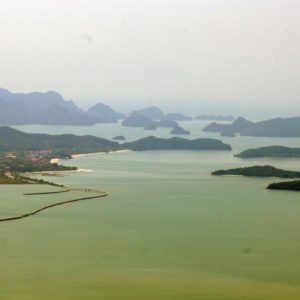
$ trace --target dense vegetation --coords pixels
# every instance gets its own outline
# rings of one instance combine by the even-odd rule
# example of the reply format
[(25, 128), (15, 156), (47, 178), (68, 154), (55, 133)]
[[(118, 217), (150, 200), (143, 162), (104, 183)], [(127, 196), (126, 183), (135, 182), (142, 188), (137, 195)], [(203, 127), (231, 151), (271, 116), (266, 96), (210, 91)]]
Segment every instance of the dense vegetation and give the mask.
[(120, 135), (114, 137), (111, 139), (118, 141), (125, 141), (126, 139), (124, 136)]
[(254, 149), (249, 149), (242, 152), (236, 155), (237, 157), (244, 158), (251, 158), (272, 157), (279, 157), (300, 158), (300, 148), (292, 148), (280, 146), (267, 146), (269, 147), (265, 147)]
[(9, 172), (9, 175), (7, 174), (2, 170), (0, 170), (0, 184), (35, 184), (33, 183), (40, 184), (46, 184), (60, 187), (64, 187), (65, 186), (61, 185), (51, 182), (40, 179), (35, 178), (27, 177), (16, 172)]
[(28, 172), (32, 172), (53, 171), (66, 171), (77, 170), (77, 167), (71, 167), (67, 166), (59, 165), (56, 163), (51, 163), (31, 162), (33, 161), (17, 158), (12, 159), (8, 158), (4, 160), (4, 161), (0, 159), (0, 166), (4, 166), (5, 170), (11, 170), (15, 172), (19, 172), (21, 173)]
[[(229, 151), (232, 147), (218, 140), (212, 139), (204, 139), (188, 140), (180, 138), (163, 139), (154, 137), (149, 137), (132, 142), (121, 144), (104, 139), (91, 136), (78, 136), (69, 134), (61, 135), (33, 134), (25, 133), (9, 127), (0, 127), (0, 164), (1, 178), (0, 183), (21, 183), (28, 182), (23, 178), (18, 173), (31, 172), (76, 170), (76, 167), (68, 167), (49, 162), (53, 157), (71, 158), (71, 154), (78, 153), (105, 152), (125, 149), (137, 151), (152, 150), (224, 150)], [(7, 174), (16, 174), (13, 176), (7, 176)], [(119, 135), (118, 139), (123, 138)]]
[(105, 139), (92, 136), (77, 136), (72, 134), (54, 135), (25, 133), (9, 127), (3, 126), (5, 127), (0, 127), (0, 152), (16, 151), (39, 150), (58, 150), (65, 153), (65, 155), (77, 153), (82, 153), (108, 151), (120, 148), (119, 144)]
[(267, 188), (270, 189), (283, 190), (300, 191), (300, 180), (295, 180), (297, 181), (290, 181), (274, 183), (270, 184)]
[(213, 172), (212, 171), (212, 175), (240, 175), (244, 176), (263, 177), (268, 177), (289, 178), (300, 178), (300, 172), (293, 171), (289, 171), (276, 168), (272, 166), (264, 165), (266, 166), (257, 166), (241, 168), (232, 169), (224, 170), (220, 170)]
[(189, 140), (175, 137), (170, 139), (165, 139), (153, 137), (148, 137), (129, 143), (124, 143), (122, 146), (127, 149), (136, 151), (155, 150), (224, 150), (229, 151), (231, 150), (231, 146), (223, 143), (219, 140), (213, 139), (201, 139)]
[(67, 157), (71, 154), (80, 153), (103, 152), (126, 149), (138, 151), (145, 150), (180, 150), (184, 149), (189, 150), (231, 150), (230, 145), (225, 144), (219, 140), (213, 139), (203, 139), (189, 140), (180, 138), (162, 139), (163, 138), (150, 137), (144, 138), (133, 142), (121, 144), (101, 138), (90, 136), (78, 136), (70, 134), (58, 135), (36, 134), (23, 133), (23, 132), (7, 127), (0, 127), (0, 152), (15, 151), (42, 150), (52, 150), (52, 156), (55, 154)]
[(10, 176), (10, 177), (5, 174), (3, 170), (0, 170), (0, 184), (18, 184), (29, 183), (20, 177)]

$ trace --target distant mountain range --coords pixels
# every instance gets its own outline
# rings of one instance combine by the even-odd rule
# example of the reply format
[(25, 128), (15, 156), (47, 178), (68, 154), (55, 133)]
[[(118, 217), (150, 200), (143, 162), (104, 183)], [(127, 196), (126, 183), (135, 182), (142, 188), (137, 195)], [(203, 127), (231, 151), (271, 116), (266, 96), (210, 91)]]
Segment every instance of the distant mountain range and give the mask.
[(163, 120), (165, 119), (159, 120), (155, 119), (155, 120), (148, 117), (144, 114), (140, 114), (139, 112), (133, 112), (122, 122), (122, 126), (129, 127), (143, 127), (144, 129), (151, 130), (155, 130), (159, 127), (170, 128), (172, 128), (179, 125), (178, 124), (177, 122), (173, 120)]
[(97, 104), (90, 108), (87, 112), (88, 115), (93, 119), (95, 123), (117, 123), (119, 119), (120, 120), (126, 118), (125, 114), (114, 111), (110, 106), (101, 103), (97, 103)]
[(300, 137), (300, 116), (296, 117), (288, 118), (277, 118), (263, 121), (259, 122), (252, 122), (241, 117), (237, 118), (232, 124), (226, 124), (212, 123), (203, 129), (203, 131), (210, 132), (219, 132), (224, 135), (229, 135), (237, 133), (247, 136), (277, 137)]
[(135, 111), (132, 113), (136, 113), (140, 115), (149, 119), (158, 121), (162, 120), (177, 121), (188, 121), (192, 120), (192, 117), (184, 115), (180, 113), (172, 113), (164, 114), (162, 110), (159, 108), (154, 106), (150, 106), (140, 110)]
[[(98, 103), (92, 107), (87, 111), (82, 110), (71, 101), (67, 101), (58, 93), (53, 91), (49, 91), (45, 93), (38, 92), (26, 93), (13, 93), (5, 89), (0, 88), (0, 125), (17, 125), (34, 124), (57, 125), (93, 125), (99, 123), (114, 123), (126, 118), (125, 114), (115, 111), (109, 106), (102, 103)], [(176, 121), (189, 121), (194, 119), (181, 113), (169, 113), (165, 114), (159, 107), (152, 106), (132, 112), (144, 118), (143, 125), (138, 125), (147, 129), (155, 129), (158, 127), (168, 127), (172, 128), (177, 125)], [(228, 120), (229, 117), (200, 115), (195, 119), (200, 119), (204, 116), (204, 119), (217, 118), (216, 120)], [(127, 121), (122, 125), (127, 126), (137, 126), (132, 124), (132, 117), (130, 114)]]
[(71, 101), (67, 101), (58, 93), (51, 91), (45, 93), (35, 92), (26, 94), (24, 93), (11, 93), (10, 91), (0, 88), (0, 125), (7, 125), (39, 124), (56, 125), (92, 125), (96, 123), (101, 123), (116, 122), (120, 119), (125, 117), (125, 115), (116, 112), (108, 106), (99, 103), (86, 112), (79, 108)]
[(159, 127), (168, 128), (172, 128), (171, 134), (189, 134), (191, 133), (178, 125), (177, 121), (189, 121), (193, 119), (180, 113), (174, 113), (164, 114), (158, 107), (152, 106), (133, 112), (122, 122), (122, 126), (131, 127), (142, 127), (146, 130), (155, 130)]

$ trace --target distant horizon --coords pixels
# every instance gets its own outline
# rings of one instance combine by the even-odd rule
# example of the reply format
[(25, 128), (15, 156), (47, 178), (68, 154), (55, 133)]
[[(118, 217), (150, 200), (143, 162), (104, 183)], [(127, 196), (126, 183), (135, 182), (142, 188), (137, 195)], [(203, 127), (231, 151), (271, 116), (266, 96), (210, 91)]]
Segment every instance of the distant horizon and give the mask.
[[(128, 114), (134, 111), (151, 106), (159, 107), (164, 113), (178, 113), (178, 112), (195, 117), (200, 114), (217, 115), (231, 115), (235, 117), (244, 117), (254, 121), (259, 121), (279, 117), (295, 117), (300, 116), (300, 103), (296, 106), (287, 106), (283, 104), (274, 103), (271, 107), (267, 104), (263, 103), (259, 105), (251, 103), (247, 103), (231, 101), (227, 101), (225, 105), (222, 100), (208, 101), (203, 100), (195, 101), (188, 100), (172, 99), (161, 99), (141, 98), (118, 98), (100, 97), (94, 98), (72, 97), (67, 97), (59, 91), (53, 89), (49, 89), (45, 91), (35, 90), (27, 92), (7, 89), (6, 87), (0, 85), (0, 89), (3, 89), (15, 94), (20, 94), (41, 93), (54, 92), (60, 94), (64, 100), (73, 102), (77, 106), (85, 111), (98, 103), (102, 103), (110, 106), (114, 110)], [(295, 113), (295, 111), (299, 111), (299, 113)]]
[(300, 86), (297, 80), (300, 76), (299, 58), (300, 48), (299, 38), (300, 26), (299, 16), (300, 8), (300, 1), (288, 0), (259, 1), (181, 0), (164, 1), (158, 0), (112, 0), (108, 1), (82, 0), (62, 0), (58, 2), (47, 0), (2, 0), (1, 5), (1, 53), (0, 68), (2, 73), (1, 84), (10, 90), (31, 91), (52, 89), (58, 91), (67, 99), (73, 99), (80, 106), (85, 108), (99, 101), (103, 101), (119, 109), (131, 110), (153, 104), (168, 109), (180, 109), (187, 114), (197, 111), (205, 113), (239, 114), (258, 119), (267, 117), (295, 115), (295, 111), (300, 111)]
[(243, 99), (238, 100), (228, 99), (215, 99), (211, 100), (199, 99), (160, 98), (148, 97), (106, 97), (102, 95), (98, 97), (87, 97), (72, 95), (64, 95), (61, 91), (50, 88), (43, 90), (38, 90), (36, 89), (31, 91), (25, 90), (12, 90), (0, 85), (0, 88), (7, 90), (13, 93), (21, 93), (28, 94), (36, 92), (39, 93), (55, 92), (59, 94), (67, 101), (72, 101), (81, 109), (86, 110), (98, 103), (102, 103), (110, 106), (114, 109), (127, 114), (136, 110), (151, 106), (156, 106), (166, 113), (171, 113), (180, 112), (194, 116), (201, 114), (222, 115), (233, 115), (235, 118), (240, 116), (257, 121), (269, 118), (284, 117), (293, 117), (300, 116), (300, 102), (294, 102), (289, 106), (284, 99), (281, 103), (275, 102), (271, 104), (263, 101), (259, 103), (255, 101), (248, 102)]

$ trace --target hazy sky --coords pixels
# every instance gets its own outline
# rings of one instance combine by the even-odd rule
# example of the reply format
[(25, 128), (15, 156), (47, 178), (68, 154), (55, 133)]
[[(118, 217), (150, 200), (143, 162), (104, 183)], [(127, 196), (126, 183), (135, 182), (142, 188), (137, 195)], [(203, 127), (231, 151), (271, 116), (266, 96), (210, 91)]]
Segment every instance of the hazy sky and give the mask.
[(142, 106), (145, 102), (164, 105), (172, 103), (186, 107), (208, 107), (213, 105), (246, 107), (256, 104), (279, 104), (288, 106), (292, 113), (297, 108), (300, 115), (300, 0), (116, 0), (0, 0), (0, 75), (0, 86), (18, 92), (55, 90), (82, 106), (86, 106), (98, 99), (124, 106), (127, 101), (132, 105)]

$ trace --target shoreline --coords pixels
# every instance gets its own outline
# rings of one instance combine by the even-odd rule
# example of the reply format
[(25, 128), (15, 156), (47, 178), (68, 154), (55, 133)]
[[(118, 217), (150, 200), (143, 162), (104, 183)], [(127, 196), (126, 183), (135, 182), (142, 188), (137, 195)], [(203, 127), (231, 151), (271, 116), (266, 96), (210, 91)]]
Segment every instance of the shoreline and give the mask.
[(32, 172), (24, 173), (22, 174), (31, 175), (39, 175), (48, 176), (46, 175), (53, 176), (63, 176), (64, 174), (67, 175), (78, 173), (89, 173), (94, 172), (93, 170), (89, 169), (80, 169), (80, 168), (75, 170), (71, 170), (53, 171), (44, 171)]
[(215, 175), (217, 174), (210, 174), (213, 176), (217, 176), (222, 177), (220, 176), (227, 177), (238, 177), (255, 178), (271, 179), (275, 179), (290, 180), (297, 179), (297, 177), (293, 178), (287, 178), (272, 176), (251, 176), (239, 174), (221, 174)]
[[(99, 152), (83, 153), (79, 153), (73, 154), (71, 155), (71, 159), (73, 159), (90, 156), (97, 155), (111, 154), (118, 153), (123, 153), (130, 152), (133, 150), (125, 149), (123, 150), (119, 150), (104, 152)], [(55, 157), (49, 160), (50, 164), (58, 164), (63, 160), (68, 160), (68, 158), (64, 159), (65, 158), (57, 158)], [(84, 170), (86, 169), (82, 169), (80, 170)]]
[[(123, 150), (119, 150), (104, 152), (98, 152), (84, 153), (80, 153), (71, 155), (72, 158), (77, 158), (96, 155), (110, 154), (119, 153), (123, 153), (132, 151), (133, 150), (125, 149)], [(60, 160), (56, 158), (55, 158), (55, 160)]]

